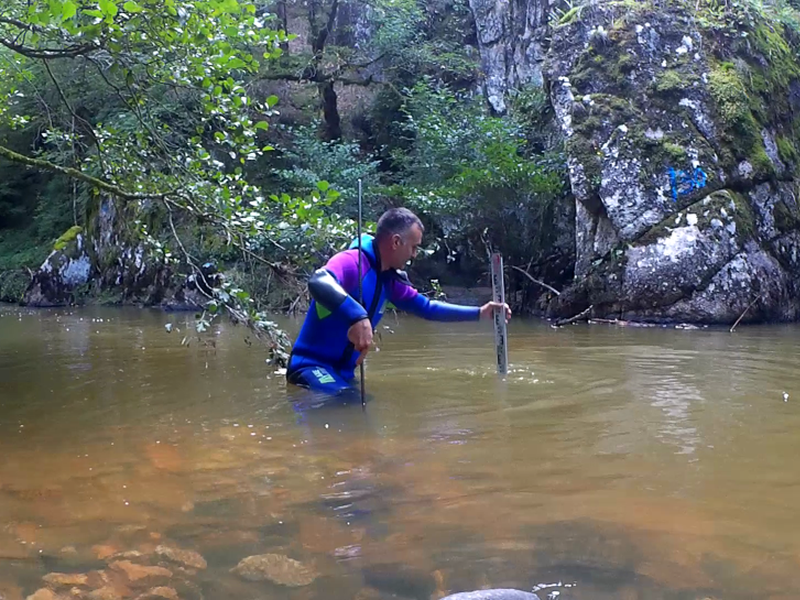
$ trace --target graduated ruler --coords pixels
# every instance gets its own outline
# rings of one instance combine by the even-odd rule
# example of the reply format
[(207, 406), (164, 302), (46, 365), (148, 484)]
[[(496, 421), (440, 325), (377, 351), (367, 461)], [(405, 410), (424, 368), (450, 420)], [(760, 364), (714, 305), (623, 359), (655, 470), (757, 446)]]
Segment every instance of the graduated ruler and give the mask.
[[(505, 308), (494, 309), (494, 322), (496, 354), (498, 374), (507, 375), (508, 367), (507, 330)], [(500, 253), (494, 253), (491, 257), (491, 275), (494, 301), (504, 304), (505, 300), (503, 269), (503, 261)]]

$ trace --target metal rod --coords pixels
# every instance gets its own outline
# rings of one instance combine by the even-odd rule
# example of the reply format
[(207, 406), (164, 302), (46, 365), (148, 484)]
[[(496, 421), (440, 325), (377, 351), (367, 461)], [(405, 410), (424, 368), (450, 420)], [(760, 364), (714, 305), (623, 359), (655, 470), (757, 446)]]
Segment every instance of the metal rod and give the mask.
[[(358, 269), (359, 303), (363, 305), (363, 285), (362, 262), (362, 181), (360, 178), (358, 181), (358, 222), (357, 226), (358, 246)], [(362, 359), (360, 365), (360, 391), (362, 408), (364, 411), (366, 406), (365, 397), (365, 379), (364, 360)]]
[[(497, 368), (499, 374), (506, 375), (508, 370), (507, 329), (506, 320), (506, 314), (504, 308), (495, 308), (493, 317), (494, 321)], [(491, 274), (493, 293), (493, 300), (505, 305), (504, 277), (503, 276), (503, 261), (501, 253), (493, 253), (491, 256)]]

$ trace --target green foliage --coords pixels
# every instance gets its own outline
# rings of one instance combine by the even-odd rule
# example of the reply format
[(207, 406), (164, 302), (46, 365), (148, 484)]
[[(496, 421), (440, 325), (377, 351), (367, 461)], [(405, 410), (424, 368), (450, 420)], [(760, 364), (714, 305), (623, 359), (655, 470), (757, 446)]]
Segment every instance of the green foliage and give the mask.
[(528, 260), (539, 255), (550, 240), (553, 206), (566, 193), (566, 176), (564, 158), (561, 154), (538, 154), (526, 156), (523, 152), (527, 142), (523, 126), (512, 119), (491, 116), (479, 100), (459, 96), (447, 88), (428, 81), (419, 84), (412, 90), (405, 105), (407, 136), (413, 140), (411, 151), (395, 158), (403, 167), (403, 184), (395, 190), (405, 203), (441, 225), (441, 245), (451, 247), (465, 243), (481, 256), (484, 242), (499, 249), (512, 261)]
[(317, 137), (317, 125), (291, 129), (292, 139), (282, 153), (283, 162), (290, 164), (289, 168), (277, 169), (274, 173), (287, 193), (302, 196), (306, 196), (317, 190), (319, 181), (326, 181), (341, 194), (346, 205), (341, 207), (341, 212), (352, 217), (357, 217), (357, 204), (358, 180), (362, 179), (362, 186), (367, 205), (375, 195), (375, 191), (379, 183), (378, 174), (378, 161), (363, 155), (358, 144), (342, 140), (324, 141)]
[[(151, 201), (214, 225), (221, 235), (248, 251), (248, 240), (269, 234), (272, 217), (287, 210), (282, 196), (271, 196), (254, 184), (250, 174), (269, 148), (263, 145), (267, 119), (275, 114), (276, 97), (254, 98), (245, 86), (263, 63), (278, 56), (288, 36), (269, 27), (254, 4), (237, 0), (141, 0), (118, 1), (58, 0), (38, 4), (12, 0), (0, 8), (0, 44), (5, 48), (0, 66), (0, 101), (0, 126), (10, 129), (30, 126), (41, 132), (35, 158), (13, 153), (4, 148), (4, 155), (48, 169), (72, 174), (93, 188), (114, 194), (129, 206)], [(255, 323), (264, 321), (232, 295), (229, 309)], [(138, 234), (153, 247), (161, 244), (156, 233), (142, 228)], [(91, 195), (85, 206), (87, 215), (93, 213), (100, 197)], [(68, 85), (79, 72), (92, 74), (78, 77), (87, 85)], [(20, 213), (6, 209), (7, 219), (18, 218)], [(180, 261), (192, 265), (191, 257), (183, 256)], [(173, 249), (183, 247), (179, 239), (172, 244)], [(163, 251), (165, 259), (176, 258)]]
[(376, 0), (370, 19), (374, 32), (368, 53), (372, 56), (382, 56), (383, 71), (392, 79), (405, 85), (412, 82), (419, 76), (434, 75), (445, 81), (456, 83), (474, 81), (478, 67), (477, 57), (465, 47), (464, 41), (471, 33), (471, 18), (467, 0), (430, 1), (426, 6), (416, 0)]

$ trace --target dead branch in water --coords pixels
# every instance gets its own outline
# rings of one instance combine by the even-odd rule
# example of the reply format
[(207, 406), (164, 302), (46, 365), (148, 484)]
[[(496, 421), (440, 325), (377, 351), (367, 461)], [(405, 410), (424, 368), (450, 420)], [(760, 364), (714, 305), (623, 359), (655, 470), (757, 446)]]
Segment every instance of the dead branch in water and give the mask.
[(588, 320), (588, 315), (593, 308), (593, 305), (590, 305), (589, 307), (580, 313), (570, 318), (557, 320), (554, 322), (554, 326), (558, 327), (578, 321), (583, 320)]
[(551, 286), (541, 281), (536, 279), (530, 275), (527, 271), (517, 266), (513, 265), (510, 267), (522, 273), (533, 282), (551, 291), (557, 295), (561, 294), (560, 292)]
[(761, 299), (761, 295), (759, 294), (745, 309), (730, 329), (730, 333), (733, 333), (736, 327), (743, 318), (748, 311), (757, 301)]
[(587, 321), (591, 324), (596, 323), (607, 324), (611, 324), (623, 326), (627, 326), (630, 322), (618, 319), (592, 318)]

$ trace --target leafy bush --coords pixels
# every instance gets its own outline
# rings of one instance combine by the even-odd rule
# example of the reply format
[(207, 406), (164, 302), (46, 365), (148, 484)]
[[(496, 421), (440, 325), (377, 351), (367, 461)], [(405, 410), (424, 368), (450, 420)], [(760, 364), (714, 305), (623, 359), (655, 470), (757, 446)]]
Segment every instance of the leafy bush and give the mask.
[(526, 262), (539, 256), (552, 241), (554, 204), (567, 194), (565, 160), (561, 153), (523, 153), (527, 143), (524, 124), (512, 118), (491, 116), (480, 98), (457, 95), (446, 87), (426, 81), (414, 86), (405, 105), (407, 135), (413, 142), (410, 151), (395, 158), (403, 166), (404, 182), (393, 190), (405, 203), (438, 225), (441, 245), (448, 247), (451, 261), (454, 257), (453, 248), (459, 246), (483, 258), (486, 245), (501, 250), (511, 262)]

